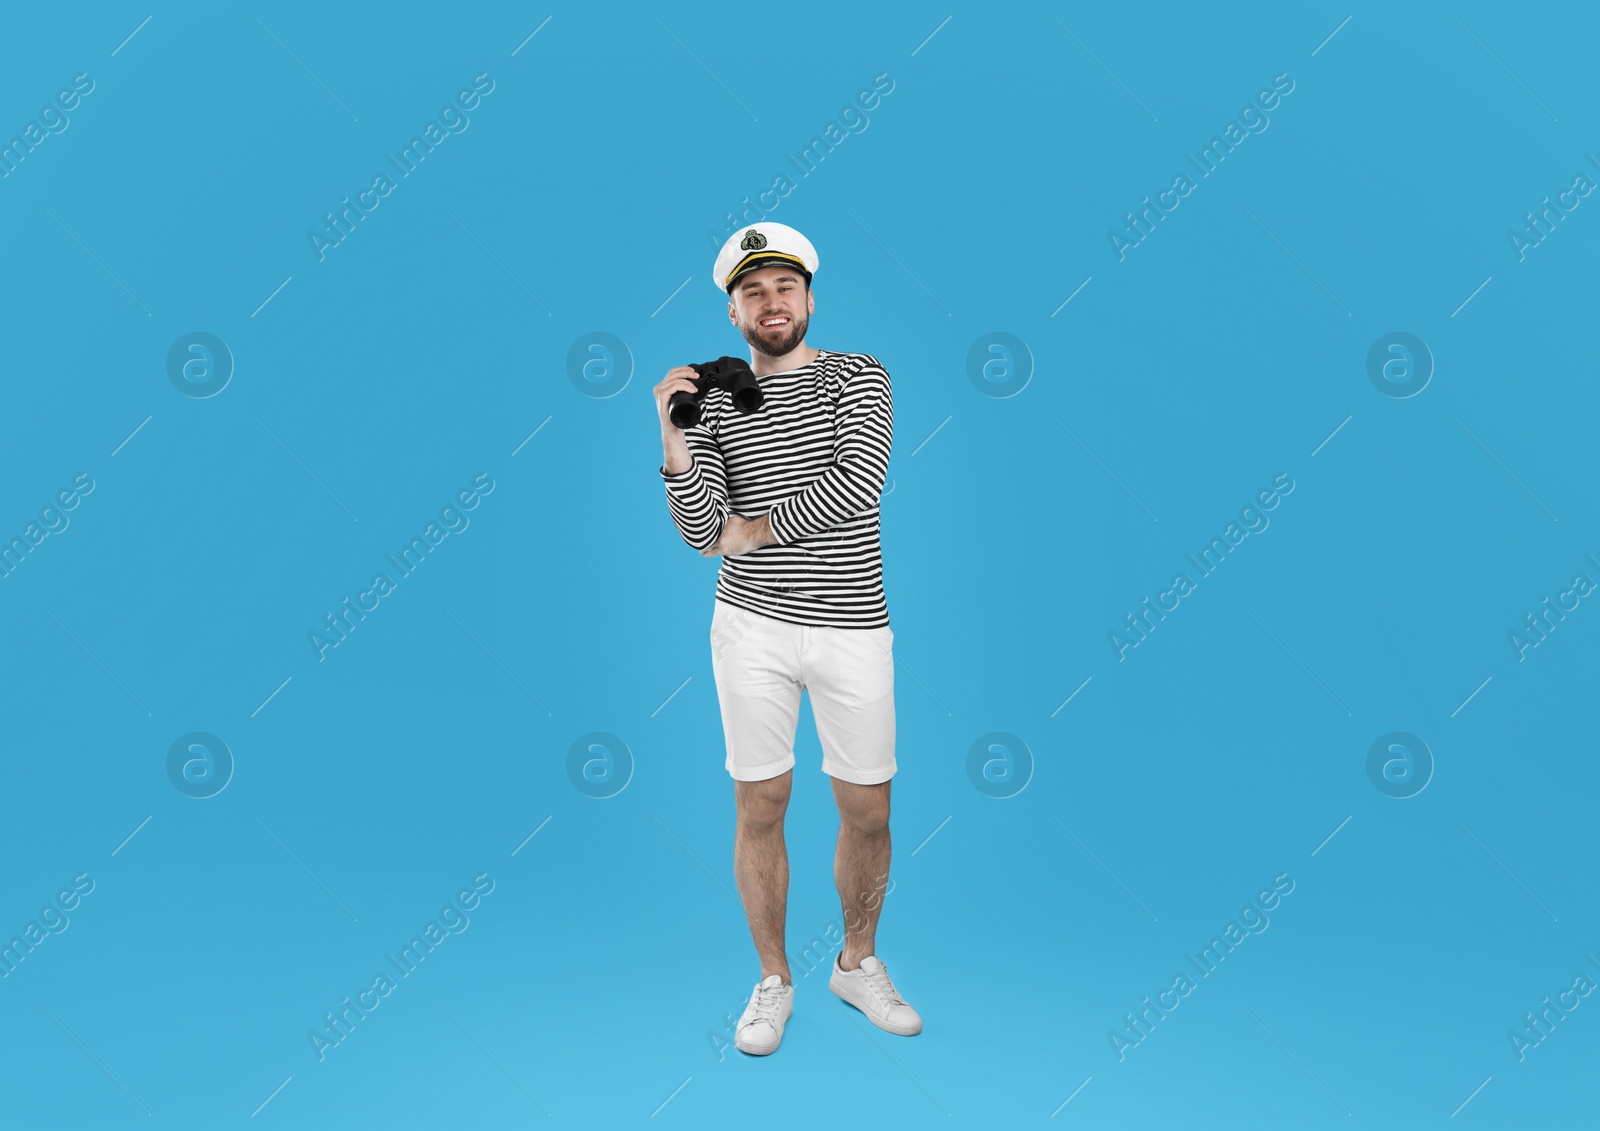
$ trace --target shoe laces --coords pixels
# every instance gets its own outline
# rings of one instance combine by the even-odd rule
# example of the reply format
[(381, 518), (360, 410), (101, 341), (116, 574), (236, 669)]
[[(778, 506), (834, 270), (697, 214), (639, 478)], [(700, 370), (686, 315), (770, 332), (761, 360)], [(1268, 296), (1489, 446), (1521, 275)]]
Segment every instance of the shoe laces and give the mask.
[(751, 1015), (746, 1025), (763, 1019), (776, 1027), (786, 989), (783, 984), (773, 987), (757, 985), (751, 1008)]
[(865, 983), (886, 1005), (907, 1004), (898, 993), (888, 975), (885, 967), (881, 965), (877, 972), (869, 973), (862, 971)]

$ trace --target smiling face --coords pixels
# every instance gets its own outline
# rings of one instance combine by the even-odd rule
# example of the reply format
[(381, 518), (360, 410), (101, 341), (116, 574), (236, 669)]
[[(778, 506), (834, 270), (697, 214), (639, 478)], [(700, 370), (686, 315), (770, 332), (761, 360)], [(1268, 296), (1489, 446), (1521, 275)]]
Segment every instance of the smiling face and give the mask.
[(729, 302), (729, 318), (754, 349), (771, 357), (786, 356), (803, 342), (814, 307), (814, 299), (802, 273), (796, 269), (782, 266), (760, 268), (744, 276), (735, 283)]

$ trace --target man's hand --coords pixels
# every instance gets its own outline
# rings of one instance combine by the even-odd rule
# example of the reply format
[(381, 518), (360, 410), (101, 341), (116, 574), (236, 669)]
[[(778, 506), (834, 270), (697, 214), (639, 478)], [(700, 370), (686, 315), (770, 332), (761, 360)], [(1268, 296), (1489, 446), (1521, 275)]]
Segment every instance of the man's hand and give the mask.
[(695, 382), (699, 374), (689, 365), (673, 367), (653, 389), (663, 436), (675, 435), (681, 438), (682, 432), (670, 419), (670, 402), (673, 395), (679, 391), (696, 393), (698, 388)]
[(716, 544), (709, 549), (701, 551), (702, 556), (737, 555), (769, 545), (775, 544), (776, 540), (771, 531), (767, 515), (762, 515), (759, 519), (749, 520), (736, 516), (729, 517)]
[(664, 457), (663, 469), (667, 475), (679, 475), (689, 470), (693, 461), (684, 432), (670, 421), (670, 399), (678, 391), (693, 392), (697, 390), (694, 379), (698, 374), (689, 366), (680, 366), (672, 368), (654, 390), (661, 425)]

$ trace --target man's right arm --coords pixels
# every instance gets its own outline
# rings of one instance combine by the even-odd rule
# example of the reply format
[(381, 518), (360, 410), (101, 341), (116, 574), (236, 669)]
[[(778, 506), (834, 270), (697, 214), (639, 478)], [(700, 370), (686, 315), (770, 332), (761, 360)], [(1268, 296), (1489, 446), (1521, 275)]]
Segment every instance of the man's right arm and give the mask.
[(693, 370), (686, 366), (673, 369), (655, 389), (661, 425), (664, 457), (660, 471), (666, 491), (669, 510), (683, 540), (691, 547), (702, 551), (716, 545), (729, 516), (727, 478), (721, 450), (710, 430), (708, 405), (702, 401), (703, 417), (701, 423), (684, 430), (671, 423), (668, 410), (671, 395), (678, 390), (693, 391)]
[(688, 470), (692, 461), (692, 454), (689, 448), (683, 431), (675, 428), (663, 430), (662, 438), (664, 455), (663, 474), (670, 475), (679, 475)]
[(697, 425), (686, 432), (677, 429), (677, 445), (667, 433), (663, 435), (665, 460), (661, 472), (666, 489), (669, 511), (685, 542), (696, 550), (705, 550), (716, 544), (729, 517), (726, 476), (721, 453), (714, 438)]

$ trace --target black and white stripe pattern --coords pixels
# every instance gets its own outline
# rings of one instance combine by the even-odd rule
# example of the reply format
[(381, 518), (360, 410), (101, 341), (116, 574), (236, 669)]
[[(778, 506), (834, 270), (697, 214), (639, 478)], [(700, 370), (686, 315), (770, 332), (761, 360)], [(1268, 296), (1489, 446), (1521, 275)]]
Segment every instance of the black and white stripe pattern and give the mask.
[(777, 544), (721, 559), (716, 597), (733, 605), (792, 623), (843, 628), (876, 628), (890, 625), (882, 582), (879, 503), (890, 455), (893, 417), (890, 376), (873, 355), (822, 351), (807, 367), (759, 377), (765, 403), (755, 413), (740, 414), (722, 389), (712, 388), (702, 400), (702, 421), (684, 432), (693, 461), (689, 470), (673, 476), (661, 467), (670, 513), (685, 542), (699, 550), (714, 545), (730, 514), (753, 520), (768, 512)]

